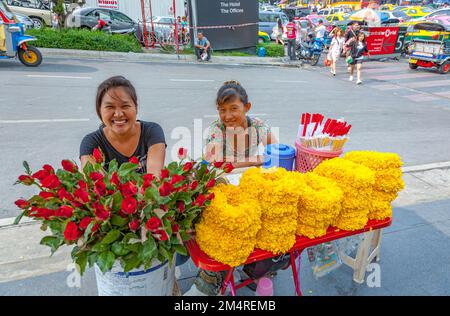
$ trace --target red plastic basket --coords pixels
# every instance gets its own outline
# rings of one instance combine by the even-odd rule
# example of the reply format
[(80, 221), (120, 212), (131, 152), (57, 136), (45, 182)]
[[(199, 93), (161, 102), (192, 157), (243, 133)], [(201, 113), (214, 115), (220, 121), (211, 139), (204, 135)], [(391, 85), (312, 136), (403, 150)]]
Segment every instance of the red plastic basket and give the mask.
[(313, 149), (307, 148), (296, 142), (296, 147), (297, 151), (296, 158), (296, 170), (300, 172), (305, 173), (312, 170), (317, 166), (324, 160), (333, 158), (338, 157), (342, 154), (342, 150), (336, 151), (318, 151)]

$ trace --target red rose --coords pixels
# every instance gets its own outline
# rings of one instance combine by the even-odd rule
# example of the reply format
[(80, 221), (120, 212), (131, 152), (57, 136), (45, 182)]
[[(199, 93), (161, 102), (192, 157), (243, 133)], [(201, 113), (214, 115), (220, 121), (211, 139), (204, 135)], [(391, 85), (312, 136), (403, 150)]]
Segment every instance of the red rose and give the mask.
[(187, 172), (191, 170), (193, 166), (193, 163), (191, 162), (187, 162), (184, 164), (183, 171), (186, 172)]
[(124, 197), (135, 196), (138, 190), (135, 184), (131, 182), (127, 182), (121, 186), (121, 192)]
[(150, 173), (146, 173), (148, 174), (144, 174), (143, 177), (144, 182), (152, 182), (154, 179), (154, 175)]
[(179, 231), (179, 225), (178, 224), (174, 224), (172, 227), (173, 234), (174, 233), (178, 233)]
[(77, 165), (72, 162), (73, 161), (67, 160), (62, 160), (61, 164), (62, 164), (63, 169), (69, 172), (73, 173), (77, 171), (78, 171), (78, 169)]
[(138, 219), (133, 219), (129, 224), (129, 226), (130, 230), (134, 231), (134, 232), (138, 230), (140, 226), (140, 220)]
[(180, 175), (174, 174), (176, 175), (173, 175), (171, 180), (170, 182), (171, 184), (175, 184), (177, 183), (185, 180), (185, 177)]
[(206, 200), (205, 196), (201, 194), (199, 194), (199, 195), (194, 202), (193, 205), (197, 205), (198, 207), (202, 207)]
[(24, 209), (28, 207), (29, 205), (29, 204), (26, 200), (20, 199), (16, 201), (15, 202), (16, 206), (17, 206), (22, 209)]
[(103, 180), (100, 180), (96, 182), (94, 187), (94, 191), (97, 196), (104, 196), (106, 193), (106, 186)]
[(213, 164), (215, 168), (221, 168), (224, 163), (225, 162), (214, 162)]
[(168, 196), (174, 189), (172, 184), (166, 182), (165, 181), (159, 189), (159, 192), (162, 197)]
[(166, 205), (160, 204), (160, 210), (161, 208), (164, 212), (168, 212), (168, 209)]
[(73, 199), (72, 195), (63, 188), (59, 189), (57, 193), (59, 198), (59, 199), (63, 200), (66, 199), (70, 201), (73, 201)]
[(192, 191), (196, 190), (197, 186), (198, 188), (198, 183), (199, 182), (196, 181), (192, 182), (191, 186), (190, 187), (190, 188)]
[(120, 182), (120, 180), (117, 173), (115, 172), (113, 172), (110, 179), (110, 183), (116, 185), (114, 186), (119, 186)]
[(80, 229), (84, 231), (85, 230), (86, 230), (89, 225), (92, 221), (93, 219), (90, 217), (87, 216), (85, 217), (80, 221), (79, 225)]
[(131, 163), (135, 164), (139, 164), (139, 161), (137, 157), (134, 156), (130, 158), (129, 161)]
[[(90, 224), (93, 220), (93, 218), (85, 216), (81, 221), (80, 220), (79, 226), (81, 230), (85, 231)], [(96, 223), (92, 226), (91, 233), (98, 231), (99, 225), (100, 224)]]
[(214, 193), (210, 193), (206, 198), (207, 200), (211, 201), (215, 198), (215, 194)]
[(212, 179), (208, 181), (206, 185), (206, 189), (210, 189), (210, 188), (214, 187), (215, 183), (215, 179)]
[(47, 200), (47, 199), (54, 198), (55, 196), (55, 194), (51, 192), (41, 191), (39, 194), (39, 196)]
[(180, 147), (178, 151), (178, 155), (179, 159), (185, 159), (187, 156), (187, 152), (189, 151), (185, 148)]
[(28, 185), (28, 186), (33, 184), (34, 183), (34, 179), (30, 176), (26, 175), (22, 175), (18, 177), (18, 180), (23, 184)]
[(79, 180), (78, 183), (79, 187), (84, 190), (87, 190), (87, 183), (81, 180)]
[(103, 180), (104, 176), (102, 173), (98, 172), (91, 172), (89, 176), (94, 182), (99, 180)]
[(149, 231), (153, 231), (158, 230), (158, 229), (162, 224), (161, 220), (159, 218), (155, 217), (151, 217), (146, 223), (146, 227)]
[(89, 202), (90, 200), (89, 194), (84, 190), (80, 188), (80, 189), (75, 190), (74, 195), (77, 198), (82, 202), (85, 203)]
[(48, 174), (55, 174), (55, 172), (52, 166), (51, 166), (47, 164), (44, 164), (42, 168), (48, 172), (50, 173)]
[(99, 148), (95, 148), (93, 151), (93, 155), (97, 163), (102, 163), (104, 161), (104, 157), (100, 149)]
[(185, 203), (182, 201), (178, 201), (177, 203), (177, 207), (181, 214), (182, 213), (185, 211)]
[(223, 170), (227, 173), (229, 173), (233, 171), (234, 170), (234, 166), (230, 163), (227, 163), (223, 168)]
[(54, 189), (58, 188), (61, 184), (58, 177), (56, 175), (52, 174), (53, 175), (50, 175), (42, 181), (42, 187), (50, 189)]
[(121, 206), (121, 210), (125, 213), (129, 215), (134, 214), (137, 210), (137, 201), (132, 197), (127, 197), (122, 201)]
[(110, 216), (111, 215), (104, 207), (104, 206), (97, 202), (95, 202), (94, 201), (93, 206), (95, 210), (94, 212), (97, 218), (102, 221), (107, 220)]
[(73, 212), (73, 208), (72, 208), (69, 206), (64, 205), (59, 208), (59, 209), (55, 211), (55, 216), (60, 217), (64, 217), (68, 218), (72, 216)]
[(65, 231), (64, 232), (64, 236), (66, 240), (71, 241), (78, 239), (81, 235), (82, 233), (79, 229), (76, 223), (72, 222), (69, 222), (66, 227)]
[(42, 182), (45, 178), (47, 178), (50, 174), (47, 170), (43, 169), (44, 170), (41, 170), (37, 172), (32, 175), (33, 178), (37, 179)]
[(160, 176), (161, 180), (162, 180), (169, 177), (169, 170), (165, 169), (162, 169), (160, 175), (161, 173), (161, 178)]
[(164, 241), (168, 240), (168, 236), (166, 232), (167, 231), (162, 230), (158, 230), (157, 233), (158, 234), (160, 235), (159, 239), (162, 241)]

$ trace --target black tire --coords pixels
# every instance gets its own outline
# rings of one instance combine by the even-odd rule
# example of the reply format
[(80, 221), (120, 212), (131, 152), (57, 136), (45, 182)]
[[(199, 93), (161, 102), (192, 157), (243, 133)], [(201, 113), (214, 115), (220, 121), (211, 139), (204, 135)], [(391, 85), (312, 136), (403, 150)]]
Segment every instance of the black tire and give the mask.
[(447, 61), (443, 63), (438, 67), (438, 71), (440, 74), (444, 74), (449, 73), (450, 69), (450, 62), (448, 61)]
[(18, 53), (18, 57), (22, 64), (29, 67), (35, 67), (39, 66), (42, 62), (42, 55), (38, 49), (32, 46), (27, 46), (27, 50), (30, 55), (30, 57), (27, 56), (25, 51), (21, 48), (19, 48)]
[(417, 64), (409, 63), (409, 68), (413, 70), (415, 70), (419, 67), (418, 66)]
[(29, 18), (33, 21), (34, 27), (34, 29), (42, 29), (45, 25), (42, 19), (38, 17), (31, 17)]
[(318, 64), (320, 57), (320, 55), (314, 54), (311, 59), (311, 65), (314, 66)]

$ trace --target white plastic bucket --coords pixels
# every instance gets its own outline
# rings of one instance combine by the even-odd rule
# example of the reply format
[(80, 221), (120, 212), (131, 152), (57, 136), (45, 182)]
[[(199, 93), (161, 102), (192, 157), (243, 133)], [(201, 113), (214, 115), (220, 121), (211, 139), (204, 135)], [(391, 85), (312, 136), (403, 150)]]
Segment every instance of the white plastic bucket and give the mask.
[(99, 267), (95, 264), (95, 272), (99, 296), (172, 296), (175, 274), (175, 261), (171, 267), (167, 261), (163, 263), (155, 260), (153, 264), (148, 270), (144, 271), (143, 268), (131, 270), (130, 272), (125, 273), (117, 260), (110, 272), (103, 274)]

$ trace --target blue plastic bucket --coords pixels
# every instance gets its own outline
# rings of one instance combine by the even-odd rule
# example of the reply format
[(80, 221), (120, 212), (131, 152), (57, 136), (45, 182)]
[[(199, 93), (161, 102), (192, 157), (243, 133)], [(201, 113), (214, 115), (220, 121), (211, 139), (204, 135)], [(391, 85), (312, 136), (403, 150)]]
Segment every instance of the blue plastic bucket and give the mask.
[(263, 168), (270, 168), (275, 166), (284, 168), (289, 171), (293, 171), (293, 166), (295, 159), (296, 153), (295, 148), (288, 145), (282, 144), (272, 144), (267, 146), (264, 155), (264, 161)]

